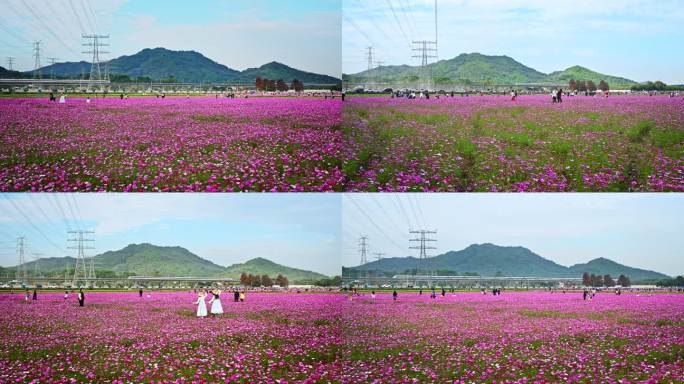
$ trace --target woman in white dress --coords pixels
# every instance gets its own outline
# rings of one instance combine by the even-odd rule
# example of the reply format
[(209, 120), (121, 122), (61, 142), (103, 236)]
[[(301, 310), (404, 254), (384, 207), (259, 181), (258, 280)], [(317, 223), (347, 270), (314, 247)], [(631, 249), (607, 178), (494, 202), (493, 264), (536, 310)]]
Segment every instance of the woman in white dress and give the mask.
[(210, 311), (212, 315), (216, 315), (224, 313), (223, 312), (223, 311), (220, 299), (220, 295), (221, 291), (220, 289), (216, 289), (211, 291), (212, 296), (209, 302), (211, 305), (211, 309)]
[(198, 305), (197, 312), (197, 317), (206, 317), (207, 315), (207, 309), (205, 300), (206, 294), (202, 289), (198, 294), (198, 298), (196, 302), (194, 304)]

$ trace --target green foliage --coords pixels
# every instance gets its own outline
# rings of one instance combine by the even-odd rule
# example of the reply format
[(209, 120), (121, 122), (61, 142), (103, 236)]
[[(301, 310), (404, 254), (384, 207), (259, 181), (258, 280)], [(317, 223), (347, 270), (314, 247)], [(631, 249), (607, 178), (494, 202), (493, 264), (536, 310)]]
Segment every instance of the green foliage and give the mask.
[(649, 135), (655, 124), (651, 121), (647, 120), (645, 121), (641, 121), (636, 124), (631, 128), (626, 131), (626, 134), (631, 141), (636, 143), (640, 143), (644, 141), (645, 137)]

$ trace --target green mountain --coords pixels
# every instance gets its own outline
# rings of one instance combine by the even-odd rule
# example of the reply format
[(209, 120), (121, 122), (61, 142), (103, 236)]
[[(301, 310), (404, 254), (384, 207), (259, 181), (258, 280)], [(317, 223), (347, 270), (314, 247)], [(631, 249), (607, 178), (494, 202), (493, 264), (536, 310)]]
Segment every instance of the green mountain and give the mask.
[(13, 79), (22, 78), (29, 78), (32, 77), (22, 72), (14, 71), (15, 70), (10, 70), (1, 66), (0, 67), (0, 78), (15, 78)]
[[(439, 61), (428, 65), (428, 70), (438, 84), (482, 84), (547, 83), (566, 82), (572, 79), (598, 82), (603, 79), (610, 84), (636, 84), (636, 82), (628, 79), (600, 74), (579, 66), (575, 66), (561, 72), (554, 72), (548, 75), (526, 66), (507, 56), (490, 56), (476, 53), (462, 54), (452, 59)], [(343, 74), (343, 80), (354, 83), (361, 83), (368, 81), (387, 83), (409, 83), (419, 81), (425, 72), (419, 67), (402, 65), (400, 66), (384, 66), (354, 74)]]
[[(177, 81), (198, 83), (203, 82), (226, 82), (252, 84), (257, 76), (265, 77), (271, 79), (282, 79), (289, 83), (295, 78), (310, 84), (338, 84), (340, 80), (330, 76), (301, 71), (273, 61), (260, 67), (238, 71), (216, 62), (195, 51), (174, 51), (163, 48), (148, 48), (129, 56), (122, 56), (108, 61), (111, 74), (126, 75), (133, 79), (140, 77), (148, 77), (156, 81), (167, 79), (174, 77)], [(40, 68), (43, 74), (52, 74), (54, 69), (55, 76), (79, 78), (82, 73), (89, 74), (91, 65), (87, 61), (58, 63)], [(29, 71), (25, 73), (31, 75), (34, 71)], [(104, 72), (105, 63), (101, 67)]]
[[(459, 274), (476, 273), (482, 276), (493, 276), (500, 275), (514, 277), (581, 277), (584, 272), (599, 274), (609, 274), (615, 277), (625, 273), (632, 281), (657, 280), (669, 277), (661, 273), (628, 267), (603, 258), (596, 259), (584, 264), (578, 264), (571, 267), (566, 267), (544, 258), (524, 247), (505, 247), (487, 243), (472, 245), (460, 251), (450, 251), (429, 259), (429, 264), (433, 270), (443, 270), (455, 272)], [(418, 260), (412, 256), (403, 258), (388, 258), (375, 261), (359, 266), (345, 269), (352, 271), (377, 271), (385, 273), (400, 274), (418, 267)]]
[(95, 261), (98, 269), (110, 270), (120, 273), (133, 273), (137, 275), (152, 276), (156, 275), (163, 276), (218, 276), (223, 272), (224, 268), (200, 257), (181, 247), (162, 247), (145, 243), (141, 244), (132, 244), (118, 251), (109, 251), (96, 256)]
[[(149, 276), (233, 277), (238, 279), (242, 272), (275, 277), (279, 273), (284, 275), (292, 282), (328, 278), (324, 274), (292, 268), (278, 264), (263, 258), (256, 258), (241, 264), (224, 267), (202, 258), (181, 247), (158, 246), (146, 243), (129, 245), (119, 250), (105, 252), (95, 256), (95, 264), (98, 271), (107, 270), (122, 274)], [(44, 274), (63, 274), (67, 265), (73, 270), (76, 260), (72, 257), (52, 258), (42, 258), (38, 260), (40, 271)], [(27, 271), (32, 272), (35, 267), (35, 261), (26, 263)]]
[(275, 276), (281, 274), (287, 277), (291, 281), (314, 280), (324, 279), (328, 277), (319, 273), (284, 266), (263, 258), (256, 258), (243, 263), (234, 265), (227, 267), (224, 273), (224, 276), (238, 279), (242, 273)]
[(569, 82), (571, 79), (588, 81), (592, 81), (596, 84), (603, 80), (609, 84), (616, 85), (632, 85), (637, 83), (633, 81), (625, 78), (601, 74), (580, 66), (574, 66), (562, 71), (553, 72), (547, 76), (547, 81), (560, 82)]
[(654, 281), (663, 279), (669, 277), (663, 274), (647, 270), (629, 267), (601, 257), (590, 261), (587, 263), (573, 265), (569, 269), (576, 274), (581, 274), (585, 272), (592, 274), (604, 274), (608, 273), (615, 278), (621, 274), (628, 276), (633, 281)]

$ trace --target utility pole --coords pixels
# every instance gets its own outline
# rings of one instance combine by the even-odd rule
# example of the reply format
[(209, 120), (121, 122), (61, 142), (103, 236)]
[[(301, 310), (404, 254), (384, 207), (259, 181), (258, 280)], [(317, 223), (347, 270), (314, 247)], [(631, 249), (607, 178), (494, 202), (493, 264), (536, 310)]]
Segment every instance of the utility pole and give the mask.
[(15, 58), (13, 57), (7, 57), (8, 66), (8, 70), (12, 71), (13, 69), (13, 65)]
[(77, 243), (75, 244), (77, 245), (67, 248), (76, 250), (76, 263), (73, 278), (72, 287), (79, 287), (78, 282), (83, 281), (87, 287), (89, 283), (89, 278), (92, 278), (93, 273), (89, 273), (89, 270), (94, 273), (94, 266), (91, 259), (90, 267), (84, 251), (95, 248), (87, 245), (90, 242), (95, 241), (87, 238), (87, 235), (94, 234), (94, 231), (74, 230), (76, 231), (68, 231), (68, 233), (73, 235), (73, 238), (67, 240)]
[(52, 76), (52, 79), (55, 79), (55, 72), (54, 65), (56, 61), (59, 58), (53, 57), (49, 57), (47, 58), (50, 63)]
[(17, 242), (16, 249), (18, 257), (18, 263), (16, 273), (16, 277), (18, 281), (25, 285), (27, 282), (27, 271), (25, 257), (25, 237), (17, 237)]
[(87, 90), (91, 90), (92, 81), (100, 81), (104, 80), (102, 74), (100, 63), (100, 54), (108, 54), (109, 52), (100, 50), (100, 46), (101, 47), (109, 46), (109, 44), (100, 42), (100, 39), (108, 39), (110, 35), (97, 35), (99, 34), (85, 35), (85, 34), (81, 37), (90, 41), (81, 45), (92, 48), (81, 53), (88, 54), (93, 54), (92, 59), (91, 68), (88, 86)]
[(35, 41), (33, 44), (34, 66), (34, 72), (33, 77), (36, 78), (40, 79), (42, 78), (40, 68), (41, 68), (40, 53), (40, 47), (41, 41)]
[[(438, 231), (426, 230), (410, 230), (408, 233), (418, 235), (417, 237), (409, 240), (410, 244), (409, 249), (414, 249), (419, 250), (417, 274), (418, 274), (422, 266), (428, 277), (428, 285), (430, 285), (431, 267), (429, 264), (429, 257), (426, 251), (437, 249), (429, 244), (438, 240), (429, 238), (429, 235), (436, 234)], [(416, 245), (411, 245), (413, 241)]]

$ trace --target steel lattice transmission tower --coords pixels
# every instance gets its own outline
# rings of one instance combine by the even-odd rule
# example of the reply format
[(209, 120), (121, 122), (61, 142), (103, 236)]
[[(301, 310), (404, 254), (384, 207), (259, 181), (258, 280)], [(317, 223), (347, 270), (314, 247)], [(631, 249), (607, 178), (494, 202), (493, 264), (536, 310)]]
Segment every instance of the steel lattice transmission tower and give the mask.
[(368, 263), (367, 255), (368, 253), (368, 236), (361, 236), (359, 239), (359, 245), (360, 261), (360, 265), (363, 265)]
[(110, 35), (100, 35), (96, 34), (88, 35), (83, 34), (82, 38), (90, 40), (88, 43), (84, 43), (81, 45), (92, 48), (90, 50), (82, 52), (85, 54), (92, 54), (92, 60), (89, 81), (87, 89), (91, 90), (92, 81), (100, 81), (105, 80), (102, 75), (100, 64), (100, 54), (108, 54), (108, 51), (101, 51), (100, 47), (110, 46), (109, 44), (100, 42), (101, 39), (108, 39)]
[(378, 261), (382, 259), (386, 254), (384, 253), (374, 253), (376, 260), (378, 260)]
[(33, 253), (34, 265), (34, 277), (37, 277), (41, 275), (40, 267), (39, 264), (40, 256), (44, 255), (41, 253)]
[(437, 58), (437, 41), (432, 41), (423, 40), (421, 41), (413, 41), (414, 46), (412, 50), (419, 53), (411, 57), (415, 58), (419, 58), (421, 61), (421, 70), (423, 73), (425, 80), (425, 84), (422, 88), (428, 88), (430, 82), (431, 74), (428, 73), (428, 67), (429, 59), (433, 58)]
[(18, 258), (18, 263), (16, 273), (16, 278), (23, 284), (27, 284), (27, 269), (25, 257), (25, 237), (22, 236), (17, 238), (16, 250)]
[(15, 58), (13, 57), (7, 57), (8, 66), (8, 70), (13, 70), (13, 65)]
[(54, 65), (58, 59), (59, 58), (53, 57), (49, 57), (47, 58), (50, 64), (51, 68), (51, 75), (52, 79), (55, 79), (55, 72)]
[(33, 76), (35, 78), (41, 79), (42, 77), (40, 69), (41, 68), (40, 51), (40, 47), (41, 41), (35, 41), (33, 44), (34, 67), (34, 71)]
[(429, 235), (436, 234), (438, 231), (426, 230), (410, 230), (408, 233), (418, 235), (416, 238), (409, 239), (410, 244), (416, 243), (416, 245), (410, 245), (408, 249), (414, 249), (419, 250), (417, 274), (419, 273), (422, 268), (428, 276), (428, 283), (432, 272), (429, 262), (428, 250), (438, 249), (430, 244), (436, 242), (436, 239), (429, 238)]
[(76, 230), (77, 231), (67, 231), (75, 237), (67, 240), (77, 243), (75, 244), (77, 245), (67, 248), (76, 250), (76, 263), (73, 276), (72, 287), (79, 287), (78, 282), (83, 281), (86, 287), (90, 283), (90, 279), (94, 278), (94, 267), (92, 258), (88, 259), (85, 254), (87, 250), (94, 249), (94, 247), (88, 246), (89, 242), (95, 241), (86, 237), (95, 232), (93, 231)]

